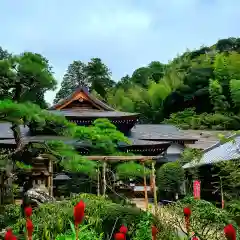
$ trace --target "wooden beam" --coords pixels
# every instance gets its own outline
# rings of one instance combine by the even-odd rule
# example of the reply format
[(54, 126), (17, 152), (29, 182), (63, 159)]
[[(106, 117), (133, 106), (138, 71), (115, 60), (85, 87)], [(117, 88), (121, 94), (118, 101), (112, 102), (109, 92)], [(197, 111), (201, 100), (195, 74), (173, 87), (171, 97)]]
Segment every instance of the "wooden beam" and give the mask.
[(53, 163), (51, 159), (49, 159), (49, 170), (48, 168), (49, 172), (48, 180), (49, 194), (51, 196), (53, 196)]
[(105, 162), (103, 162), (102, 174), (103, 176), (103, 195), (105, 198), (106, 194), (106, 189), (107, 185), (106, 180), (106, 167), (107, 163)]
[(142, 161), (142, 162), (146, 161), (150, 161), (158, 158), (154, 157), (155, 156), (83, 156), (87, 159), (95, 161), (101, 161), (99, 160), (106, 161)]
[(153, 187), (154, 203), (154, 211), (156, 215), (157, 212), (158, 204), (157, 197), (156, 182), (155, 166), (155, 164), (156, 163), (152, 162), (152, 183)]
[(97, 175), (97, 196), (100, 196), (100, 173), (99, 166), (98, 164)]
[(145, 202), (145, 207), (147, 211), (148, 209), (148, 193), (147, 189), (146, 176), (146, 171), (144, 163), (143, 164), (144, 170), (144, 174), (143, 178), (144, 182), (144, 188)]

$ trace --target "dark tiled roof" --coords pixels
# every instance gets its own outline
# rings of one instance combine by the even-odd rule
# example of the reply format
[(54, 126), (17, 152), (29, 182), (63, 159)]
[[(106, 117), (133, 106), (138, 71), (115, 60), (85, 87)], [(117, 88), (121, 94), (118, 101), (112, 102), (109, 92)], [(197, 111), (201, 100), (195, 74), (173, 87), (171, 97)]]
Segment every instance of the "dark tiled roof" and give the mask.
[(182, 131), (172, 125), (160, 124), (138, 124), (132, 128), (131, 133), (131, 137), (136, 139), (149, 140), (162, 141), (181, 140), (193, 140), (197, 141), (198, 139), (194, 137), (187, 135)]
[(130, 137), (130, 141), (132, 145), (146, 146), (149, 145), (157, 145), (166, 144), (169, 142), (157, 141), (150, 141), (142, 140), (131, 138)]
[(51, 113), (65, 116), (66, 117), (72, 117), (91, 118), (108, 118), (123, 117), (132, 116), (136, 116), (139, 114), (135, 113), (130, 113), (115, 111), (109, 111), (91, 110), (76, 110), (72, 109), (74, 110), (49, 110)]
[[(63, 141), (67, 144), (72, 144), (76, 146), (87, 147), (91, 146), (88, 143), (84, 142), (80, 142), (74, 139), (67, 137), (62, 136), (44, 135), (30, 136), (29, 133), (29, 129), (26, 127), (21, 126), (22, 139), (24, 143), (33, 142), (39, 142), (55, 140), (59, 140)], [(0, 131), (1, 129), (0, 136), (0, 144), (15, 144), (15, 141), (11, 132), (10, 126), (12, 126), (10, 124), (6, 123), (0, 123)], [(167, 144), (166, 142), (138, 140), (139, 139), (130, 138), (131, 145), (126, 144), (122, 145), (121, 143), (119, 147), (132, 146), (130, 145), (139, 146), (147, 146), (162, 145)]]

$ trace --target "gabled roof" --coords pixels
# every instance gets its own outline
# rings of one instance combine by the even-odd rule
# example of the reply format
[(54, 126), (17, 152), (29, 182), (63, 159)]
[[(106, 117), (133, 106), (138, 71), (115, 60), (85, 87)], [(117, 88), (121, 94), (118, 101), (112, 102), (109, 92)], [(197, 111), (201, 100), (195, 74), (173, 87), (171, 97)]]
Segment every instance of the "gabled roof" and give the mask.
[(194, 161), (186, 164), (182, 167), (186, 169), (189, 168), (203, 166), (201, 165), (213, 164), (224, 161), (235, 160), (240, 158), (240, 136), (238, 135), (237, 134), (233, 141), (231, 141), (224, 143), (219, 142), (204, 151), (202, 158), (198, 162)]
[(88, 101), (99, 110), (110, 111), (114, 111), (114, 109), (98, 99), (90, 93), (86, 87), (81, 86), (74, 91), (71, 95), (64, 99), (59, 101), (58, 103), (49, 108), (49, 110), (60, 110), (64, 108), (74, 101), (79, 100), (83, 98), (83, 99)]

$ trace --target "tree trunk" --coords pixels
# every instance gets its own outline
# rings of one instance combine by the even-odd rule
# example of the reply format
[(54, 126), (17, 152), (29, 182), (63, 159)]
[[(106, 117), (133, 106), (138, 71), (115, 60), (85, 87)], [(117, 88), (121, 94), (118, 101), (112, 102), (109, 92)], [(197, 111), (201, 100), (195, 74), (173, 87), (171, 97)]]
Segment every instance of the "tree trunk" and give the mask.
[(12, 123), (12, 125), (11, 130), (13, 131), (13, 135), (15, 140), (16, 145), (16, 149), (15, 152), (19, 151), (22, 147), (23, 143), (22, 145), (22, 140), (21, 136), (20, 127), (18, 124)]

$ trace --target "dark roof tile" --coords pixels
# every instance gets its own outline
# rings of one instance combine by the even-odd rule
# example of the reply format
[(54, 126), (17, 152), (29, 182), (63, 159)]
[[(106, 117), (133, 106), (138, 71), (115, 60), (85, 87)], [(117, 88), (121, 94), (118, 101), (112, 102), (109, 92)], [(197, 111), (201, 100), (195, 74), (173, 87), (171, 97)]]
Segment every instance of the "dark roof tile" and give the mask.
[(131, 133), (131, 137), (138, 139), (147, 140), (152, 140), (159, 141), (164, 140), (162, 141), (179, 140), (193, 140), (197, 141), (197, 138), (187, 135), (176, 127), (172, 125), (160, 124), (138, 124), (132, 128)]
[(109, 111), (91, 110), (84, 110), (78, 109), (80, 110), (49, 110), (51, 113), (59, 115), (62, 115), (66, 117), (70, 117), (89, 118), (112, 118), (121, 117), (136, 116), (139, 114), (135, 113), (130, 113), (115, 111)]

